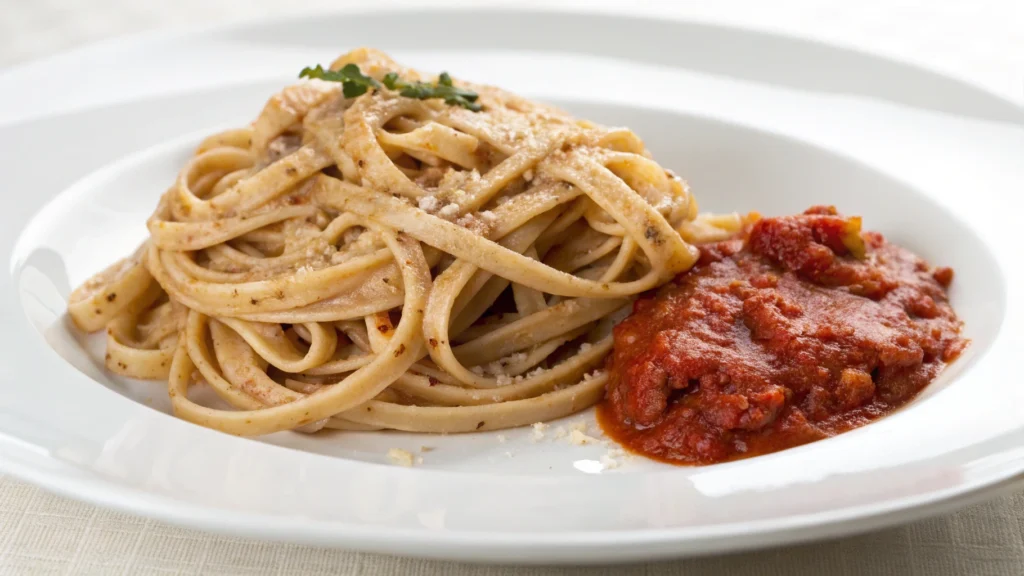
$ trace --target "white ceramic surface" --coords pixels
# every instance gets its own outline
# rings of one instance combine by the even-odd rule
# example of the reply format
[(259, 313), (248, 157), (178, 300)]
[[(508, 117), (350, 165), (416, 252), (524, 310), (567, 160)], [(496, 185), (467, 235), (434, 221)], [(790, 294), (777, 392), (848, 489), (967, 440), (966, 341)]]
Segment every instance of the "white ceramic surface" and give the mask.
[[(1024, 274), (1017, 240), (1024, 168), (1024, 111), (983, 91), (911, 67), (800, 40), (688, 23), (578, 14), (472, 11), (323, 16), (184, 34), (152, 35), (100, 45), (0, 74), (0, 158), (4, 158), (0, 250), (10, 261), (0, 283), (0, 468), (62, 493), (176, 523), (237, 534), (390, 553), (474, 560), (581, 563), (679, 556), (849, 533), (946, 510), (1011, 484), (1024, 469), (1024, 427), (1017, 409), (1024, 396), (1015, 362), (1022, 349)], [(102, 371), (102, 344), (71, 329), (63, 310), (70, 288), (129, 249), (145, 234), (144, 219), (201, 134), (250, 121), (270, 94), (307, 64), (326, 61), (355, 45), (376, 45), (412, 65), (497, 84), (556, 103), (602, 123), (628, 125), (643, 137), (659, 161), (689, 179), (704, 209), (787, 213), (830, 202), (958, 275), (951, 295), (974, 345), (909, 407), (888, 418), (842, 436), (773, 455), (702, 468), (675, 468), (632, 458), (616, 469), (602, 468), (603, 447), (578, 447), (550, 436), (535, 442), (530, 430), (443, 437), (375, 433), (308, 436), (288, 433), (252, 440), (227, 436), (171, 418), (162, 386), (116, 378)], [(61, 85), (83, 91), (76, 107), (54, 103), (52, 115), (18, 119), (18, 102), (46, 100), (53, 69), (67, 70)], [(388, 447), (434, 448), (415, 469), (390, 466), (384, 455)], [(456, 26), (465, 33), (455, 35), (414, 33)], [(495, 18), (502, 23), (502, 35), (488, 33)], [(594, 422), (591, 413), (565, 420)]]

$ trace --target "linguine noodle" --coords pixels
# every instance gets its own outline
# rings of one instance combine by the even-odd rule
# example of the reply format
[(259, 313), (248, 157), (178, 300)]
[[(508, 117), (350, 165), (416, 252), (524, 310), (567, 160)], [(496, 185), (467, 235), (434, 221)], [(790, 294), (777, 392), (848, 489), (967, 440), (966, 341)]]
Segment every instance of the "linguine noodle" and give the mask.
[[(107, 330), (106, 368), (128, 377), (165, 380), (177, 416), (232, 434), (255, 435), (284, 430), (315, 431), (325, 427), (350, 430), (391, 429), (440, 433), (498, 429), (558, 418), (586, 408), (601, 398), (607, 378), (601, 368), (612, 345), (611, 326), (627, 312), (633, 298), (690, 268), (699, 254), (692, 244), (725, 238), (742, 227), (742, 217), (700, 215), (685, 183), (653, 161), (638, 136), (625, 129), (599, 126), (492, 87), (458, 83), (478, 93), (479, 112), (435, 99), (410, 99), (382, 86), (348, 99), (337, 81), (302, 80), (273, 96), (251, 126), (214, 135), (203, 141), (148, 220), (149, 238), (133, 255), (93, 277), (71, 295), (68, 313), (83, 331)], [(350, 63), (378, 82), (389, 72), (413, 82), (425, 78), (375, 50), (359, 49), (338, 58), (331, 71)], [(205, 407), (188, 398), (191, 385), (209, 385), (232, 409)]]

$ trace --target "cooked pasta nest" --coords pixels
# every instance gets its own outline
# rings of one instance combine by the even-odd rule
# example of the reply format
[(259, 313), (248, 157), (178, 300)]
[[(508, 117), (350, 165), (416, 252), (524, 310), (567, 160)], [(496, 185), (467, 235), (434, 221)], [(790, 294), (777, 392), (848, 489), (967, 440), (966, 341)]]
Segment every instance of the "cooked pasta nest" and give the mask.
[[(628, 129), (603, 127), (493, 87), (457, 82), (477, 93), (481, 111), (402, 96), (383, 87), (346, 99), (338, 82), (302, 80), (272, 97), (251, 126), (212, 135), (200, 144), (148, 221), (149, 238), (130, 256), (97, 275), (71, 294), (68, 313), (86, 332), (106, 328), (106, 368), (123, 376), (167, 381), (174, 412), (185, 419), (229, 433), (255, 435), (290, 429), (311, 432), (322, 429), (463, 432), (519, 426), (575, 413), (600, 400), (606, 379), (602, 366), (612, 345), (611, 330), (638, 294), (661, 285), (693, 265), (699, 253), (693, 244), (729, 237), (744, 224), (739, 215), (700, 215), (686, 183), (654, 162), (640, 139)], [(352, 64), (377, 81), (392, 71), (411, 81), (430, 79), (372, 49), (357, 49), (336, 60), (330, 69)], [(227, 406), (198, 404), (188, 393), (195, 386), (209, 386)]]

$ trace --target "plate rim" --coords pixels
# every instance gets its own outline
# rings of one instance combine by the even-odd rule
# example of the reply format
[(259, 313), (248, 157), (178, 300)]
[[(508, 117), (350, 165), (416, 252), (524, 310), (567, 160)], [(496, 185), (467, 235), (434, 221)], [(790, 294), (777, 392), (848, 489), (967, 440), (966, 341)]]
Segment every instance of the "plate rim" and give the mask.
[[(787, 517), (791, 525), (778, 528), (776, 520), (725, 524), (709, 528), (669, 528), (597, 532), (545, 533), (543, 538), (536, 538), (527, 533), (489, 533), (455, 532), (459, 538), (437, 538), (435, 533), (421, 530), (369, 527), (352, 524), (295, 524), (288, 519), (276, 530), (262, 530), (254, 520), (266, 519), (266, 515), (232, 512), (221, 519), (216, 514), (221, 511), (130, 488), (132, 499), (118, 498), (101, 482), (90, 479), (85, 484), (61, 483), (59, 474), (40, 473), (29, 466), (13, 465), (2, 471), (16, 478), (62, 496), (111, 510), (137, 515), (176, 526), (210, 533), (268, 541), (439, 560), (472, 560), (501, 564), (510, 563), (526, 565), (591, 565), (639, 560), (661, 560), (754, 550), (855, 535), (952, 512), (1005, 495), (1024, 487), (1024, 477), (1013, 475), (990, 482), (922, 495), (906, 508), (887, 507), (885, 503), (876, 504), (869, 513), (861, 513), (864, 507), (850, 508), (850, 514), (815, 520), (825, 512)], [(643, 547), (642, 554), (625, 554), (615, 551), (623, 546)], [(402, 542), (416, 544), (415, 549), (396, 552), (395, 545)], [(203, 527), (196, 527), (195, 517), (202, 517), (206, 523)], [(528, 549), (537, 554), (530, 556), (521, 555)], [(138, 503), (139, 499), (151, 500), (146, 506)]]
[[(118, 47), (123, 49), (130, 45), (139, 45), (143, 48), (159, 43), (227, 34), (270, 24), (285, 26), (312, 18), (331, 17), (343, 14), (363, 17), (381, 14), (419, 14), (428, 15), (439, 13), (473, 15), (506, 13), (515, 15), (612, 17), (639, 22), (669, 22), (679, 25), (689, 24), (720, 31), (738, 31), (776, 40), (795, 40), (820, 49), (833, 49), (856, 57), (895, 64), (950, 81), (1024, 112), (1024, 98), (1015, 99), (960, 73), (915, 60), (874, 47), (815, 35), (812, 31), (793, 31), (771, 26), (742, 23), (724, 22), (719, 19), (679, 13), (666, 13), (655, 4), (640, 3), (635, 5), (595, 2), (584, 4), (542, 0), (525, 4), (512, 0), (497, 0), (493, 3), (472, 4), (470, 8), (461, 0), (416, 0), (416, 4), (393, 3), (389, 0), (355, 0), (353, 4), (344, 8), (301, 8), (293, 13), (276, 16), (244, 16), (230, 21), (181, 25), (123, 33), (59, 50), (53, 53), (0, 68), (0, 85), (13, 80), (25, 72), (60, 64), (65, 60), (78, 58)], [(51, 117), (53, 112), (29, 117), (23, 121), (0, 121), (0, 128)], [(101, 104), (55, 114), (76, 113), (117, 102), (109, 99)]]

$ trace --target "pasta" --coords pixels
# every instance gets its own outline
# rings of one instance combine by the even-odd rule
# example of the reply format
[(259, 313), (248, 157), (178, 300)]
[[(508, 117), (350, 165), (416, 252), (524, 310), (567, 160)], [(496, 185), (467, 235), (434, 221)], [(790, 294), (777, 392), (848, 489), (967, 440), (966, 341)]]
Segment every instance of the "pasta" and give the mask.
[[(655, 163), (637, 136), (626, 129), (602, 127), (492, 87), (439, 81), (437, 85), (473, 91), (472, 106), (442, 97), (417, 98), (389, 88), (395, 76), (416, 83), (425, 77), (371, 49), (356, 49), (332, 63), (332, 72), (354, 64), (372, 88), (349, 98), (348, 85), (314, 78), (300, 81), (272, 97), (250, 127), (215, 134), (201, 143), (148, 220), (149, 238), (131, 255), (73, 291), (67, 310), (76, 324), (85, 331), (107, 330), (106, 368), (127, 377), (166, 380), (176, 415), (231, 434), (256, 435), (285, 430), (398, 430), (445, 433), (506, 428), (557, 418), (586, 408), (602, 398), (606, 377), (601, 367), (612, 346), (611, 326), (627, 312), (633, 298), (690, 268), (699, 254), (692, 244), (727, 237), (742, 225), (742, 217), (701, 215), (685, 183)], [(209, 385), (230, 408), (200, 405), (189, 398), (190, 386)]]

